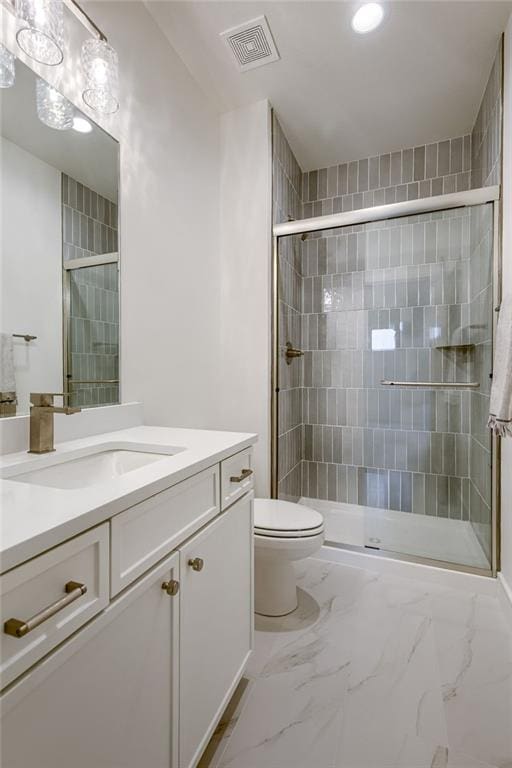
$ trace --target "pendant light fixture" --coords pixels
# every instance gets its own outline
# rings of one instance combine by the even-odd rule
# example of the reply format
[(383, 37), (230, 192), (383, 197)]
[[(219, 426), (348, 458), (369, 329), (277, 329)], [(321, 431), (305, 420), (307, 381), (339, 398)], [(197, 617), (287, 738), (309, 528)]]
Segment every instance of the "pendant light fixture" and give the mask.
[(26, 54), (39, 63), (54, 66), (60, 64), (63, 60), (63, 37), (64, 29), (63, 4), (62, 0), (15, 0), (15, 8), (18, 27), (16, 36), (19, 46)]
[(82, 96), (85, 103), (94, 110), (105, 115), (113, 114), (119, 109), (118, 92), (118, 59), (116, 51), (112, 48), (104, 38), (90, 38), (83, 43), (81, 53), (82, 67), (86, 82)]
[(58, 130), (67, 130), (73, 127), (74, 109), (72, 103), (48, 83), (40, 78), (36, 79), (36, 95), (37, 113), (40, 120), (49, 127)]
[[(76, 0), (10, 0), (10, 10), (15, 12), (17, 23), (16, 37), (19, 46), (26, 54), (39, 63), (55, 66), (61, 63), (64, 57), (64, 6), (86, 27), (92, 36), (83, 43), (81, 51), (81, 60), (82, 70), (85, 81), (82, 93), (83, 100), (90, 108), (103, 115), (111, 115), (119, 110), (118, 85), (118, 58), (117, 53), (108, 42), (104, 34)], [(54, 104), (51, 120), (45, 124), (61, 129), (67, 128), (68, 119), (63, 117), (66, 112), (62, 101), (57, 109), (58, 99), (52, 101), (47, 85), (45, 95), (40, 85), (43, 101), (51, 105), (43, 109), (42, 114), (49, 115), (51, 111), (50, 107)], [(9, 51), (0, 50), (0, 87), (9, 87), (15, 80), (10, 81), (14, 76), (14, 57), (11, 61)], [(57, 111), (62, 116), (52, 124)], [(62, 99), (61, 94), (55, 93)]]
[(13, 86), (15, 81), (15, 57), (4, 45), (0, 43), (0, 88), (7, 88)]

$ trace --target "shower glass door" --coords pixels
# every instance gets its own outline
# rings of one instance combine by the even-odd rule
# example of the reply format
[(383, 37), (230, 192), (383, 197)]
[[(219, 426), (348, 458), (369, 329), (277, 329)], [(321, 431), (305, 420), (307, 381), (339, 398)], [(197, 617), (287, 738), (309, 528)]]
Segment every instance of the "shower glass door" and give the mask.
[[(72, 406), (98, 406), (119, 403), (119, 295), (117, 254), (111, 255), (89, 257), (64, 263), (65, 329), (65, 391), (70, 393), (69, 402)], [(102, 264), (100, 259), (111, 259)]]
[[(279, 379), (278, 496), (317, 507), (326, 518), (326, 537), (329, 543), (360, 547), (487, 570), (492, 566), (492, 449), (490, 432), (487, 428), (492, 361), (493, 309), (493, 203), (393, 219), (279, 239)], [(302, 358), (289, 357), (287, 343), (305, 352)]]

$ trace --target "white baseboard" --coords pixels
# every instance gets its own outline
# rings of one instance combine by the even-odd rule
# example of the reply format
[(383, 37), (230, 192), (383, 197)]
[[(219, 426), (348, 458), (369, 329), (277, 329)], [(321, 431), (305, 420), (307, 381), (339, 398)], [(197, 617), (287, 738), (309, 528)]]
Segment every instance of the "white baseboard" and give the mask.
[(504, 613), (507, 618), (510, 625), (512, 628), (512, 586), (508, 584), (501, 572), (497, 576), (498, 588), (498, 597)]
[(459, 589), (493, 597), (498, 596), (498, 583), (495, 578), (450, 570), (429, 565), (419, 564), (361, 552), (329, 546), (323, 546), (316, 558), (346, 565), (352, 567), (356, 567), (378, 572), (383, 574), (433, 583), (455, 589)]

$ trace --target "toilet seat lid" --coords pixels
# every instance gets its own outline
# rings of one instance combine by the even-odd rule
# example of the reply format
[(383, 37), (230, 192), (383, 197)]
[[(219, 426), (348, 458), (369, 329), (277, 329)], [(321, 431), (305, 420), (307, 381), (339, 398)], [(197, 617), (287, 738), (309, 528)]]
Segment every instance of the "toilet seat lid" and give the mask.
[(312, 536), (322, 532), (324, 527), (323, 515), (309, 507), (296, 503), (273, 499), (254, 499), (254, 532), (259, 535), (281, 537), (295, 537)]

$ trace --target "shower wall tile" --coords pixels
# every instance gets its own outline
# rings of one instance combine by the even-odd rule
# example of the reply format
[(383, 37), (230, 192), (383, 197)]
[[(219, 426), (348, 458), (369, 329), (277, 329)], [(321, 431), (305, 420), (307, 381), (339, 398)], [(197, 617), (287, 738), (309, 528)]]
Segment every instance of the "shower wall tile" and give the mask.
[(493, 65), (471, 136), (471, 188), (501, 184), (502, 110), (502, 102), (503, 88), (502, 77), (503, 55), (502, 41), (500, 40)]
[[(279, 223), (294, 219), (302, 218), (302, 183), (311, 184), (312, 193), (318, 194), (318, 173), (313, 175), (304, 182), (302, 171), (291, 149), (277, 118), (273, 111), (272, 126), (273, 168), (273, 223)], [(327, 194), (327, 170), (322, 176), (322, 183), (321, 190), (323, 194)], [(325, 175), (325, 184), (323, 181)]]
[[(278, 416), (278, 486), (280, 498), (297, 501), (302, 491), (302, 359), (295, 360), (292, 366), (287, 365), (285, 356), (287, 340), (295, 347), (300, 347), (302, 331), (301, 315), (303, 307), (301, 238), (297, 237), (281, 238), (279, 253), (279, 337), (280, 341), (279, 360), (280, 390)], [(283, 132), (275, 113), (273, 113), (273, 223), (302, 218), (302, 172)], [(327, 189), (333, 185), (333, 175), (323, 171), (306, 180), (317, 193), (327, 194)]]
[[(470, 436), (471, 391), (467, 390), (399, 389), (382, 387), (382, 379), (415, 381), (470, 381), (474, 375), (474, 357), (467, 347), (456, 347), (469, 342), (470, 302), (470, 215), (464, 210), (412, 217), (327, 234), (320, 238), (308, 238), (302, 243), (303, 305), (301, 320), (301, 343), (304, 350), (302, 415), (304, 442), (303, 494), (333, 499), (404, 511), (469, 519), (469, 493), (463, 490), (469, 482), (471, 459)], [(325, 489), (322, 484), (331, 466), (336, 467), (336, 483)], [(426, 168), (426, 154), (419, 153), (417, 163)], [(474, 231), (483, 231), (482, 222), (473, 222)], [(458, 148), (463, 156), (463, 140)]]
[[(469, 189), (471, 185), (471, 134), (466, 134), (446, 141), (404, 149), (400, 151), (367, 158), (324, 169), (312, 170), (303, 174), (302, 188), (303, 198), (303, 217), (306, 218), (379, 205)], [(317, 183), (320, 178), (330, 179), (332, 183)]]

